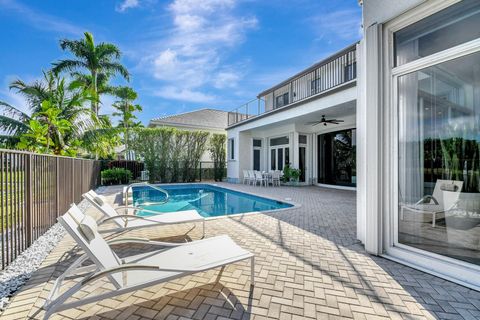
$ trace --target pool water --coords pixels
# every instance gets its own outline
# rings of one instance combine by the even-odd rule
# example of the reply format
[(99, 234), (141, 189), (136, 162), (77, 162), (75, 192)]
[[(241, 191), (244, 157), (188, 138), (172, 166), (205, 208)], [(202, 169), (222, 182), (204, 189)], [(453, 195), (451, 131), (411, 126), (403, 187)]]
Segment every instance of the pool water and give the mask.
[[(266, 211), (292, 207), (292, 204), (282, 202), (248, 194), (212, 185), (204, 184), (184, 184), (180, 185), (163, 185), (158, 186), (169, 193), (170, 198), (168, 202), (164, 204), (145, 204), (149, 202), (160, 202), (165, 200), (165, 194), (147, 186), (137, 186), (133, 187), (133, 200), (135, 205), (140, 206), (146, 209), (156, 211), (160, 213), (189, 210), (196, 209), (203, 217), (211, 217), (251, 212)], [(146, 216), (154, 214), (147, 212), (139, 212), (138, 215)]]

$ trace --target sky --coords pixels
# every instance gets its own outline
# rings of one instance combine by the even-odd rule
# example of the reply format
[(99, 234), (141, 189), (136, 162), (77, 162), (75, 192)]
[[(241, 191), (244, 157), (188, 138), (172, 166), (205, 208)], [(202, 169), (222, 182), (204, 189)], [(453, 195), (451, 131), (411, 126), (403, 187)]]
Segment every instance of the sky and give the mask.
[[(215, 108), (229, 111), (255, 98), (257, 94), (360, 39), (361, 10), (357, 0), (109, 0), (60, 1), (56, 0), (0, 0), (0, 25), (4, 38), (0, 52), (0, 100), (13, 104), (22, 110), (26, 109), (25, 101), (13, 91), (8, 89), (8, 84), (15, 79), (31, 82), (41, 78), (42, 70), (48, 70), (56, 60), (72, 57), (59, 47), (59, 39), (80, 39), (85, 31), (91, 32), (96, 42), (107, 42), (116, 44), (122, 52), (121, 61), (131, 73), (130, 83), (118, 77), (112, 81), (117, 85), (129, 85), (139, 93), (138, 103), (144, 108), (138, 117), (146, 126), (151, 118), (204, 108)], [(100, 113), (112, 114), (111, 104), (116, 98), (105, 96)]]

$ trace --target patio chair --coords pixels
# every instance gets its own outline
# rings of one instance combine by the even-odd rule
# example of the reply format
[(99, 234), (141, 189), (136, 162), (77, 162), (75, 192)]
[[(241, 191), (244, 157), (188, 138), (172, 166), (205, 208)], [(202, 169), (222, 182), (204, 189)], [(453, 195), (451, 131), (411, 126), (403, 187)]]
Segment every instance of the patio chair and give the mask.
[(255, 184), (255, 175), (254, 170), (247, 170), (247, 171), (249, 178), (249, 186), (251, 182), (252, 185)]
[[(99, 226), (109, 222), (116, 224), (116, 228), (110, 229), (103, 229), (98, 232), (103, 233), (119, 232), (148, 227), (157, 227), (161, 225), (202, 222), (202, 237), (205, 237), (205, 218), (200, 215), (196, 210), (189, 210), (173, 212), (163, 213), (133, 206), (124, 206), (116, 208), (112, 207), (103, 197), (92, 190), (82, 195), (82, 196), (101, 212), (104, 218), (99, 221)], [(145, 217), (134, 215), (138, 211), (155, 214)], [(125, 214), (119, 214), (120, 209), (127, 213)], [(133, 210), (133, 214), (128, 214), (128, 210)]]
[(273, 171), (271, 174), (271, 178), (272, 186), (278, 185), (279, 187), (280, 185), (281, 171)]
[(263, 174), (259, 171), (254, 171), (255, 182), (255, 186), (258, 184), (256, 183), (260, 183), (260, 186), (262, 186), (262, 183), (265, 184), (265, 188), (267, 185), (267, 178), (263, 176)]
[(419, 214), (432, 214), (432, 227), (435, 228), (436, 220), (440, 214), (444, 214), (449, 211), (456, 208), (463, 185), (463, 181), (449, 180), (442, 180), (440, 179), (436, 181), (433, 193), (432, 195), (426, 195), (414, 204), (401, 204), (400, 213), (400, 219), (404, 220), (405, 211), (407, 211)]
[(247, 184), (246, 183), (250, 184), (250, 178), (251, 180), (248, 170), (243, 170), (243, 184)]
[[(220, 275), (226, 265), (249, 259), (251, 263), (251, 285), (254, 286), (254, 255), (236, 244), (229, 236), (225, 235), (184, 243), (174, 243), (154, 241), (140, 238), (118, 239), (107, 241), (98, 233), (95, 220), (91, 217), (84, 214), (73, 204), (66, 214), (58, 218), (60, 223), (85, 253), (70, 265), (68, 269), (56, 280), (47, 299), (42, 307), (45, 311), (44, 319), (47, 319), (54, 313), (120, 295), (193, 274), (221, 267)], [(112, 244), (122, 244), (129, 243), (143, 244), (162, 247), (160, 249), (120, 259), (110, 246)], [(68, 298), (82, 290), (86, 290), (86, 286), (102, 278), (109, 282), (116, 288), (110, 291), (102, 290), (99, 294), (92, 296), (82, 294), (83, 298), (70, 302), (66, 302)], [(79, 282), (60, 293), (64, 278), (81, 277)], [(86, 266), (81, 265), (89, 259), (93, 264)]]

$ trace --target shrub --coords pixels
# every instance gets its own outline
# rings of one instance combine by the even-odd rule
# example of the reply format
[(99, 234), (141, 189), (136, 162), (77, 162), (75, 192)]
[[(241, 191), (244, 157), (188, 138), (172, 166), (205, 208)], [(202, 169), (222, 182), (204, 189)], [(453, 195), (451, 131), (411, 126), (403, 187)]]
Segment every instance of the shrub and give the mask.
[(137, 179), (140, 175), (141, 171), (145, 170), (144, 169), (144, 164), (141, 162), (136, 161), (132, 160), (112, 160), (107, 163), (107, 167), (108, 169), (117, 168), (121, 168), (129, 170), (132, 174), (132, 179)]
[(146, 168), (150, 171), (150, 182), (175, 182), (182, 181), (186, 182), (195, 181), (201, 157), (205, 150), (209, 134), (209, 132), (180, 130), (169, 128), (143, 128), (134, 130), (131, 141), (131, 148), (144, 160)]
[(101, 173), (102, 183), (105, 185), (121, 184), (125, 184), (129, 183), (132, 178), (132, 174), (130, 170), (122, 168), (113, 168), (111, 169), (107, 169), (102, 171)]
[(225, 167), (226, 161), (226, 136), (223, 134), (213, 134), (210, 139), (210, 145), (209, 149), (211, 157), (214, 163), (214, 181), (221, 181), (224, 176)]
[(284, 182), (290, 182), (290, 181), (294, 182), (298, 182), (299, 178), (301, 174), (301, 170), (299, 169), (293, 168), (292, 169), (291, 164), (286, 164), (283, 170), (283, 176), (282, 178)]

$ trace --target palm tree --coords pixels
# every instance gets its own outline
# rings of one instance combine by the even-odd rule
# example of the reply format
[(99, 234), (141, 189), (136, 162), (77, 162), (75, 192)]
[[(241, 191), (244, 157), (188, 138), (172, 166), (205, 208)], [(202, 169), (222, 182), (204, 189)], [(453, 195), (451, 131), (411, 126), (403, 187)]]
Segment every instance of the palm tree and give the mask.
[(126, 68), (118, 62), (121, 56), (119, 48), (112, 44), (108, 43), (101, 43), (95, 46), (93, 35), (86, 31), (84, 39), (78, 40), (74, 40), (64, 39), (59, 42), (62, 49), (70, 52), (78, 59), (69, 59), (61, 60), (53, 64), (53, 72), (58, 73), (65, 71), (73, 72), (87, 69), (90, 73), (90, 88), (92, 95), (96, 98), (91, 104), (93, 112), (98, 115), (99, 107), (99, 81), (103, 74), (108, 79), (110, 75), (114, 75), (119, 74), (129, 81), (129, 74)]
[(115, 91), (115, 95), (120, 99), (116, 101), (112, 105), (118, 112), (113, 112), (113, 116), (119, 116), (120, 118), (118, 125), (118, 128), (123, 128), (124, 132), (124, 140), (126, 151), (128, 148), (128, 132), (129, 128), (135, 127), (139, 127), (143, 126), (140, 121), (134, 121), (138, 118), (134, 114), (135, 111), (142, 111), (142, 107), (138, 104), (134, 104), (134, 102), (138, 96), (136, 92), (132, 88), (128, 87), (118, 87)]
[[(16, 145), (23, 136), (23, 143), (19, 145), (31, 149), (27, 140), (33, 145), (36, 141), (40, 146), (45, 138), (46, 146), (49, 151), (60, 154), (73, 145), (77, 145), (79, 140), (89, 131), (102, 127), (102, 121), (84, 104), (92, 99), (86, 90), (71, 89), (71, 85), (63, 78), (51, 72), (43, 72), (44, 78), (28, 84), (20, 80), (13, 81), (9, 87), (25, 97), (31, 115), (7, 103), (0, 101), (0, 110), (4, 112), (0, 119), (0, 130), (5, 133), (2, 140), (12, 147)], [(47, 129), (47, 138), (41, 135)]]

